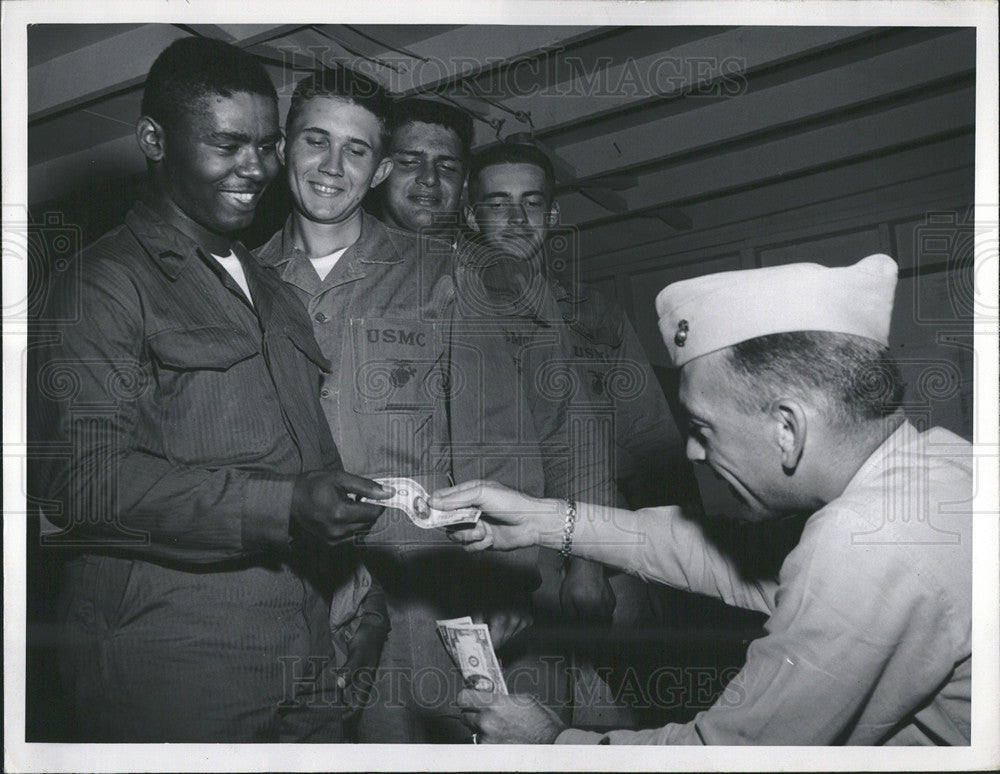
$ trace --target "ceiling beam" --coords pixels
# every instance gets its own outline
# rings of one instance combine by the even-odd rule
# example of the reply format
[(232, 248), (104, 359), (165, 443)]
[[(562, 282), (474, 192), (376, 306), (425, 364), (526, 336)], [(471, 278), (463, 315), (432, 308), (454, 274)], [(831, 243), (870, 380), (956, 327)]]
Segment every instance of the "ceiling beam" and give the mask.
[[(975, 117), (975, 91), (972, 86), (870, 114), (776, 138), (678, 163), (640, 175), (638, 187), (622, 192), (632, 212), (667, 204), (683, 204), (683, 200), (701, 198), (826, 166), (847, 163), (851, 160), (972, 128)], [(576, 193), (560, 197), (561, 217), (565, 223), (580, 225), (608, 218), (608, 212)]]
[[(310, 66), (341, 59), (358, 60), (358, 69), (377, 79), (393, 94), (405, 96), (428, 92), (475, 77), (510, 62), (538, 56), (545, 52), (571, 45), (607, 32), (609, 27), (551, 26), (540, 25), (517, 27), (515, 35), (510, 33), (512, 28), (493, 25), (468, 25), (446, 31), (421, 40), (409, 42), (406, 48), (420, 58), (411, 57), (390, 48), (389, 40), (382, 46), (361, 38), (351, 27), (344, 25), (318, 25), (319, 33), (315, 29), (284, 39), (281, 48), (296, 51), (301, 61), (311, 61)], [(381, 66), (369, 60), (382, 60), (392, 67)], [(362, 58), (347, 49), (353, 49), (364, 54)]]
[[(691, 41), (638, 59), (627, 58), (623, 64), (583, 72), (573, 78), (548, 84), (527, 94), (499, 100), (508, 110), (530, 112), (535, 129), (543, 136), (583, 121), (606, 116), (661, 99), (704, 90), (711, 94), (722, 88), (736, 92), (745, 84), (744, 74), (872, 36), (872, 28), (797, 28), (788, 32), (773, 28), (742, 27)], [(479, 128), (476, 143), (487, 142), (491, 139), (487, 130)]]
[(163, 24), (149, 24), (38, 64), (28, 69), (28, 120), (29, 124), (57, 113), (142, 84), (156, 56), (173, 41), (190, 35), (174, 26)]
[[(167, 24), (148, 24), (30, 67), (28, 71), (28, 124), (139, 86), (144, 82), (153, 61), (170, 43), (191, 34), (175, 25)], [(276, 35), (285, 35), (299, 29), (302, 25), (190, 25), (194, 30), (211, 37), (218, 37), (243, 48), (253, 46)]]
[[(417, 64), (409, 72), (398, 75), (390, 87), (393, 92), (406, 96), (423, 93), (461, 82), (515, 61), (531, 58), (605, 34), (612, 28), (601, 27), (529, 25), (515, 27), (516, 34), (511, 34), (512, 27), (491, 25), (469, 25), (407, 46), (431, 61)], [(386, 57), (399, 55), (386, 52)]]
[(590, 139), (559, 145), (550, 144), (564, 158), (571, 159), (581, 179), (619, 172), (719, 145), (772, 132), (783, 127), (839, 113), (900, 94), (926, 89), (935, 83), (973, 74), (975, 70), (974, 32), (956, 31), (942, 37), (888, 52), (877, 57), (854, 62), (764, 89), (752, 90), (731, 99), (705, 101), (700, 105), (692, 98), (695, 108), (620, 130), (602, 133)]

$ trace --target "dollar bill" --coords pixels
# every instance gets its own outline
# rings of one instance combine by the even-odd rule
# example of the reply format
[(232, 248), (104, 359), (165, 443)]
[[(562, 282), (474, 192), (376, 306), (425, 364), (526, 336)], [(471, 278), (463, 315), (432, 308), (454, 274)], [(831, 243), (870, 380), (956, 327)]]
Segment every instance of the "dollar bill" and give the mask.
[(466, 686), (479, 690), (507, 695), (508, 691), (502, 673), (500, 665), (495, 653), (487, 624), (473, 624), (469, 618), (436, 621), (446, 649), (459, 668)]
[(373, 479), (385, 488), (394, 490), (393, 497), (383, 500), (360, 498), (365, 502), (370, 502), (390, 508), (396, 508), (403, 511), (416, 526), (425, 529), (439, 528), (456, 524), (477, 522), (482, 512), (475, 508), (464, 508), (447, 511), (433, 508), (428, 505), (429, 494), (419, 483), (409, 478), (401, 477), (389, 477)]
[(446, 635), (446, 631), (447, 627), (451, 627), (456, 628), (464, 626), (472, 626), (473, 622), (470, 616), (466, 616), (454, 619), (437, 620), (436, 625), (441, 639), (452, 658), (455, 659), (455, 654), (451, 652), (448, 639)]

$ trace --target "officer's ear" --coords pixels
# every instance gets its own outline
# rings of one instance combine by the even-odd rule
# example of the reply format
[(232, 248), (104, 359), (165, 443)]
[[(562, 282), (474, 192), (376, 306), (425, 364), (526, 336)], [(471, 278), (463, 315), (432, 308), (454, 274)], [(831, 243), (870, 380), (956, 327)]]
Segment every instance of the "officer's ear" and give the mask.
[(558, 223), (560, 212), (558, 202), (553, 201), (552, 205), (546, 216), (546, 226), (550, 227), (554, 226)]
[(142, 152), (149, 161), (156, 162), (162, 161), (165, 155), (165, 133), (161, 125), (149, 116), (141, 116), (138, 121), (136, 127), (136, 138)]
[(772, 403), (770, 413), (775, 424), (776, 440), (781, 457), (781, 464), (786, 473), (793, 473), (797, 467), (801, 458), (805, 444), (807, 429), (807, 417), (802, 405), (798, 400), (790, 398), (781, 398)]
[(472, 205), (467, 204), (464, 208), (464, 216), (469, 227), (474, 231), (478, 233), (480, 229), (476, 220), (474, 209)]
[(276, 151), (280, 162), (282, 166), (286, 166), (285, 149), (286, 140), (283, 131), (276, 145)]

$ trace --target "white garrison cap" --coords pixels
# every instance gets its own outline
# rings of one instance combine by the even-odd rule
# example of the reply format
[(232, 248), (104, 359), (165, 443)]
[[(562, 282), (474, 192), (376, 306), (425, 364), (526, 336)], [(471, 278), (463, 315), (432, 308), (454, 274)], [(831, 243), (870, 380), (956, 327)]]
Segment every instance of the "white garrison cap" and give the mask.
[(875, 340), (887, 346), (898, 269), (894, 260), (883, 253), (864, 258), (850, 267), (830, 268), (812, 263), (801, 263), (757, 269), (716, 273), (673, 283), (662, 290), (655, 299), (660, 330), (667, 347), (671, 364), (679, 368), (692, 359), (746, 340), (772, 334), (796, 331), (821, 331), (851, 334)]

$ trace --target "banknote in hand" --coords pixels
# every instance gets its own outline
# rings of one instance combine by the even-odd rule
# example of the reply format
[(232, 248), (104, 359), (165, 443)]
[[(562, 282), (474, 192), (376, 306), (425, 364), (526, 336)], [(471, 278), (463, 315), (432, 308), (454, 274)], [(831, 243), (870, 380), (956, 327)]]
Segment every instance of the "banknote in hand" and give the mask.
[(467, 687), (479, 690), (507, 695), (508, 691), (502, 673), (500, 665), (495, 653), (487, 624), (474, 624), (469, 617), (436, 621), (438, 630), (446, 649), (459, 668)]
[(429, 495), (419, 483), (409, 478), (401, 477), (374, 478), (383, 488), (395, 490), (393, 496), (382, 500), (361, 499), (366, 502), (370, 502), (390, 508), (396, 508), (403, 511), (416, 526), (425, 529), (439, 528), (462, 523), (473, 523), (479, 519), (481, 512), (475, 508), (465, 508), (448, 511), (435, 509), (428, 505)]

